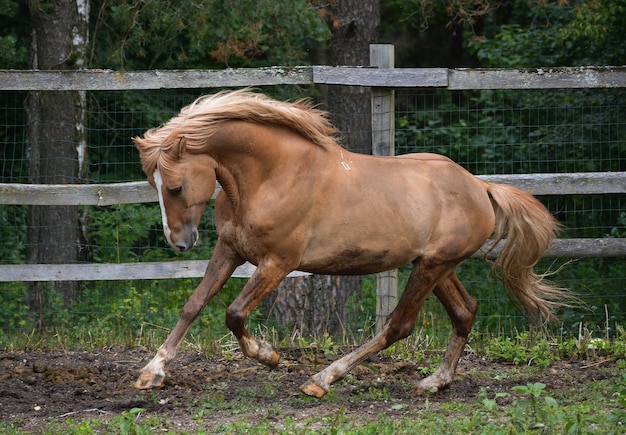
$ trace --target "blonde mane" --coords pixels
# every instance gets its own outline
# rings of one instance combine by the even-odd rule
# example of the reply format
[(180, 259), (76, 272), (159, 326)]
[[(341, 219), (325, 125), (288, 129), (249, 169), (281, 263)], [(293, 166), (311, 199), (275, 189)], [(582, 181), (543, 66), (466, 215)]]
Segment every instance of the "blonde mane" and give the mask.
[(264, 95), (245, 90), (224, 91), (211, 95), (201, 96), (160, 127), (148, 130), (142, 138), (134, 137), (133, 139), (140, 153), (143, 170), (148, 175), (153, 173), (160, 159), (177, 145), (183, 136), (186, 141), (186, 149), (191, 153), (200, 153), (206, 144), (207, 138), (213, 134), (222, 121), (237, 120), (260, 124), (285, 127), (297, 132), (318, 146), (327, 147), (336, 145), (335, 137), (337, 130), (330, 121), (326, 112), (315, 108), (311, 100), (301, 100), (291, 103), (278, 101)]

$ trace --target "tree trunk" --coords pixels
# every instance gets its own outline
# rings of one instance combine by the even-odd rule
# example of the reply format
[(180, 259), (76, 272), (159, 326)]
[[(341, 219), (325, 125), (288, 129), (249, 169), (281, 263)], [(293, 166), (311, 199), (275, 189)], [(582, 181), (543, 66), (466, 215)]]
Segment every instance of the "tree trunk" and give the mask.
[(311, 275), (307, 276), (288, 278), (280, 284), (265, 302), (266, 315), (272, 318), (280, 324), (298, 331), (303, 335), (320, 336), (327, 332), (333, 336), (350, 336), (352, 331), (348, 330), (348, 326), (356, 326), (348, 321), (355, 318), (358, 308), (349, 311), (346, 305), (349, 298), (356, 292), (360, 295), (360, 280), (355, 287), (347, 284), (354, 282), (357, 277), (349, 276)]
[[(38, 184), (75, 183), (83, 181), (86, 174), (85, 93), (73, 91), (42, 91), (29, 93), (26, 104), (29, 128), (28, 136), (29, 182)], [(46, 70), (72, 70), (82, 68), (88, 36), (88, 0), (62, 0), (53, 2), (38, 0), (29, 0), (29, 8), (32, 25), (31, 68)], [(79, 241), (80, 237), (78, 207), (74, 206), (31, 206), (28, 215), (28, 230), (27, 263), (77, 263), (79, 256)], [(29, 303), (31, 310), (39, 315), (40, 327), (46, 326), (43, 311), (51, 302), (48, 298), (54, 298), (53, 290), (61, 295), (66, 306), (75, 298), (79, 282), (56, 282), (52, 285), (38, 282), (29, 284)]]
[[(325, 332), (335, 336), (342, 332), (350, 317), (354, 317), (355, 312), (351, 313), (346, 309), (346, 302), (356, 291), (360, 297), (361, 283), (361, 276), (314, 276), (286, 279), (268, 299), (267, 314), (282, 324), (293, 324), (304, 334), (315, 335)], [(326, 17), (332, 34), (328, 47), (326, 58), (329, 65), (346, 66), (369, 66), (369, 45), (377, 42), (380, 19), (378, 0), (337, 0), (329, 3)], [(371, 153), (371, 131), (370, 88), (347, 86), (320, 86), (325, 107), (331, 114), (333, 121), (342, 133), (342, 145), (350, 150), (363, 153)]]

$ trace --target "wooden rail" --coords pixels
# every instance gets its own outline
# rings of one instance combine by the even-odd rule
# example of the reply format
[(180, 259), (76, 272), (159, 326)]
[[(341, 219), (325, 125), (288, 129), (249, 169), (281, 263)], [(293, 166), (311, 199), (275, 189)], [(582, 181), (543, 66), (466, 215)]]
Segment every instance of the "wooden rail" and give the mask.
[(464, 69), (424, 68), (354, 67), (302, 66), (292, 67), (245, 68), (218, 70), (163, 70), (141, 71), (88, 70), (72, 71), (46, 71), (0, 70), (0, 91), (89, 90), (93, 91), (155, 89), (190, 89), (298, 84), (307, 85), (312, 83), (389, 88), (409, 88), (424, 87), (454, 90), (487, 89), (543, 89), (566, 88), (626, 88), (626, 67), (575, 67), (516, 69)]
[[(0, 183), (0, 204), (19, 205), (89, 205), (102, 206), (120, 204), (158, 202), (156, 191), (145, 181), (104, 184), (44, 184)], [(513, 185), (529, 192), (536, 196), (551, 195), (602, 194), (606, 193), (615, 194), (626, 193), (626, 172), (590, 172), (588, 173), (551, 173), (496, 175), (479, 175), (478, 177), (488, 182)], [(221, 189), (218, 183), (213, 199)]]
[[(204, 260), (180, 260), (165, 262), (108, 263), (70, 264), (34, 264), (0, 265), (0, 282), (29, 281), (86, 281), (164, 279), (187, 278), (198, 278), (203, 277), (208, 261)], [(623, 256), (626, 252), (626, 239), (609, 238), (599, 239), (583, 239), (560, 239), (554, 240), (546, 253), (546, 257), (561, 257), (565, 258), (588, 257), (606, 257)], [(249, 278), (256, 269), (252, 264), (247, 263), (237, 268), (232, 276), (236, 278)], [(491, 242), (487, 242), (473, 257), (482, 258), (486, 250), (491, 246)], [(287, 276), (291, 277), (310, 275), (306, 272), (294, 271)], [(501, 244), (489, 254), (489, 258), (493, 258), (500, 250)]]
[[(27, 281), (85, 281), (162, 279), (191, 278), (198, 278), (204, 276), (208, 260), (183, 260), (181, 261), (156, 262), (114, 263), (56, 264), (36, 264), (0, 265), (0, 282)], [(256, 269), (254, 265), (246, 263), (236, 269), (232, 276), (238, 278), (249, 278)], [(304, 272), (294, 271), (288, 275), (289, 277), (310, 275)]]

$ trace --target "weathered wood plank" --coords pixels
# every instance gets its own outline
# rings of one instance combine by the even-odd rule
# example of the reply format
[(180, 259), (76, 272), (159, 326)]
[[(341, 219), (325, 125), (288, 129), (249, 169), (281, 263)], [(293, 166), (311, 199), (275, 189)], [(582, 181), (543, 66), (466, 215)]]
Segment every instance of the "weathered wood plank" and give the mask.
[(608, 67), (569, 67), (526, 69), (459, 69), (449, 70), (449, 79), (448, 89), (453, 90), (488, 89), (543, 89), (566, 88), (621, 88), (626, 87), (626, 67)]
[(409, 68), (398, 70), (387, 68), (353, 67), (303, 66), (299, 67), (275, 67), (251, 69), (201, 70), (114, 71), (110, 70), (52, 71), (0, 70), (0, 90), (102, 90), (172, 89), (193, 88), (234, 87), (277, 85), (284, 84), (309, 84), (313, 83), (383, 87), (446, 87), (448, 83), (448, 70), (444, 68)]
[[(86, 281), (146, 279), (197, 278), (203, 276), (208, 261), (194, 260), (184, 261), (111, 264), (38, 264), (0, 265), (0, 282), (29, 281)], [(619, 257), (626, 256), (626, 239), (609, 238), (595, 239), (555, 239), (546, 253), (545, 257)], [(249, 278), (256, 268), (252, 265), (247, 263), (235, 271), (232, 277)], [(473, 257), (481, 257), (491, 243), (487, 242)], [(488, 257), (493, 258), (499, 251), (502, 245), (502, 241)], [(309, 275), (305, 272), (293, 271), (289, 277)]]
[[(574, 238), (570, 239), (554, 239), (544, 256), (547, 257), (569, 257), (573, 258), (580, 257), (617, 257), (626, 256), (626, 238)], [(472, 257), (483, 257), (485, 253), (492, 244), (489, 240)], [(488, 258), (494, 258), (499, 253), (504, 242), (501, 241), (492, 252), (489, 253)]]
[[(100, 206), (137, 203), (158, 202), (156, 191), (151, 187), (147, 181), (129, 182), (105, 184), (52, 184), (48, 185), (11, 183), (0, 183), (0, 204), (19, 205), (91, 205)], [(213, 198), (222, 190), (218, 182)]]
[(342, 67), (313, 66), (313, 83), (320, 84), (395, 88), (410, 87), (446, 87), (448, 84), (448, 71), (444, 68), (412, 68), (396, 69), (392, 68)]
[(0, 90), (18, 91), (51, 90), (90, 90), (94, 91), (115, 90), (209, 88), (218, 87), (236, 87), (299, 84), (312, 84), (313, 74), (311, 67), (268, 67), (266, 68), (248, 68), (217, 70), (166, 70), (132, 71), (92, 70), (65, 71), (0, 70)]
[[(188, 260), (186, 261), (156, 262), (109, 264), (35, 264), (9, 265), (0, 265), (0, 282), (27, 281), (89, 281), (163, 279), (184, 278), (196, 278), (203, 277), (208, 261), (196, 260)], [(257, 268), (250, 263), (246, 263), (236, 269), (232, 277), (243, 278), (249, 278)], [(291, 273), (290, 277), (308, 275), (308, 273), (295, 271)]]
[[(104, 205), (155, 202), (158, 200), (154, 189), (145, 181), (134, 182), (102, 184), (60, 185), (43, 185), (12, 183), (0, 183), (0, 204), (21, 205)], [(546, 195), (581, 194), (626, 193), (626, 172), (605, 172), (601, 173), (526, 174), (496, 175), (482, 175), (478, 177), (490, 182), (514, 185), (528, 191), (537, 196)], [(214, 199), (222, 188), (218, 185), (213, 196)]]
[(287, 84), (309, 84), (313, 83), (394, 88), (417, 87), (434, 87), (455, 90), (480, 89), (539, 89), (562, 88), (626, 88), (626, 67), (573, 67), (522, 69), (458, 69), (450, 70), (443, 68), (392, 68), (300, 66), (292, 67), (245, 68), (218, 70), (178, 70), (122, 71), (100, 70), (58, 71), (0, 70), (0, 90), (15, 91), (50, 90), (117, 90), (232, 87), (259, 86)]
[(0, 183), (0, 204), (21, 205), (94, 205), (103, 206), (107, 205), (152, 202), (158, 201), (156, 191), (146, 182), (125, 182), (123, 183), (101, 184), (36, 184)]
[(490, 175), (480, 176), (478, 177), (490, 182), (502, 184), (510, 184), (538, 196), (545, 195), (584, 194), (609, 194), (626, 193), (626, 172), (591, 172), (589, 173), (567, 173), (545, 174), (523, 174), (501, 175)]

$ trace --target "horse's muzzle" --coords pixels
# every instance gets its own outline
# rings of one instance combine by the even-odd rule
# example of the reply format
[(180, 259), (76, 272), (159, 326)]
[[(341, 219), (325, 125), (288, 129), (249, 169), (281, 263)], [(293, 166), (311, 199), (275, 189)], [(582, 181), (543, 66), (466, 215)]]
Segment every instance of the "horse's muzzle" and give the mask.
[(192, 249), (196, 246), (198, 239), (198, 233), (195, 227), (193, 230), (185, 232), (184, 237), (178, 238), (172, 237), (172, 242), (171, 244), (174, 249), (180, 252), (184, 252), (188, 251)]

